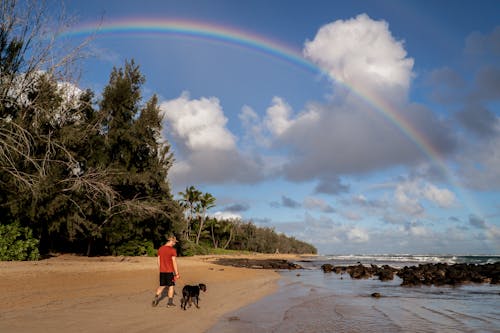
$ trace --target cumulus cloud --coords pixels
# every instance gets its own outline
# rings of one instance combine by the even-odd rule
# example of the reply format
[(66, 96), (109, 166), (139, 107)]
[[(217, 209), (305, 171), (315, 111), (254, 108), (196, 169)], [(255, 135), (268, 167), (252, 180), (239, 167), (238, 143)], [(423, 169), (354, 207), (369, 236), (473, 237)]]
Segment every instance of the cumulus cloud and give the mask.
[[(404, 134), (400, 127), (395, 125), (377, 111), (359, 101), (353, 101), (343, 105), (322, 105), (318, 104), (310, 105), (301, 113), (289, 121), (290, 126), (277, 139), (278, 144), (283, 145), (292, 152), (288, 162), (284, 166), (284, 172), (288, 179), (299, 181), (319, 177), (320, 181), (316, 190), (323, 193), (336, 193), (349, 190), (335, 179), (340, 175), (362, 174), (401, 164), (413, 165), (428, 158), (417, 145)], [(436, 150), (445, 154), (455, 149), (454, 139), (446, 124), (442, 122), (429, 110), (417, 105), (407, 105), (405, 109), (400, 111), (421, 136), (433, 143)]]
[(291, 124), (290, 116), (292, 112), (291, 107), (282, 99), (278, 97), (274, 97), (272, 101), (272, 105), (268, 109), (266, 115), (265, 124), (268, 130), (273, 134), (279, 136), (289, 128)]
[(211, 216), (218, 220), (241, 220), (242, 218), (243, 217), (239, 214), (231, 212), (227, 212), (225, 211), (223, 212), (220, 211), (216, 212)]
[(430, 183), (423, 181), (410, 180), (401, 182), (397, 185), (394, 192), (395, 200), (400, 210), (410, 215), (415, 216), (422, 215), (425, 211), (422, 201), (424, 199), (430, 203), (441, 208), (451, 208), (456, 202), (456, 198), (453, 192), (445, 188), (440, 188)]
[(235, 137), (226, 126), (228, 121), (218, 99), (214, 97), (209, 98), (191, 99), (188, 93), (183, 93), (180, 97), (161, 103), (160, 107), (164, 120), (163, 135), (173, 141), (176, 150), (175, 155), (176, 160), (170, 172), (170, 179), (174, 184), (193, 184), (235, 181), (245, 183), (253, 182), (262, 178), (264, 168), (262, 160), (257, 156), (246, 155), (239, 151)]
[(490, 226), (486, 229), (479, 229), (481, 234), (472, 235), (469, 229), (465, 229), (460, 225), (447, 228), (442, 231), (437, 231), (423, 221), (416, 221), (393, 225), (383, 228), (378, 225), (374, 227), (340, 223), (332, 218), (324, 216), (318, 218), (306, 213), (302, 220), (276, 224), (276, 230), (315, 244), (321, 254), (386, 253), (407, 253), (410, 248), (415, 253), (463, 253), (465, 247), (469, 254), (476, 254), (487, 253), (493, 248), (497, 248), (500, 235), (498, 227)]
[(235, 138), (226, 127), (227, 122), (218, 99), (214, 97), (208, 98), (202, 98), (198, 100), (191, 100), (188, 93), (184, 92), (179, 98), (164, 102), (160, 106), (165, 119), (172, 130), (177, 142), (184, 151), (215, 150), (219, 150), (223, 151), (234, 150), (236, 145)]
[(387, 22), (373, 20), (364, 13), (348, 20), (339, 20), (321, 27), (313, 40), (305, 43), (304, 55), (316, 63), (327, 72), (333, 79), (353, 85), (358, 89), (365, 91), (373, 90), (385, 96), (394, 98), (407, 93), (412, 75), (413, 59), (407, 57), (402, 41), (398, 41), (392, 36)]
[[(445, 154), (455, 149), (455, 140), (446, 123), (442, 121), (430, 110), (419, 105), (407, 103), (406, 97), (412, 77), (413, 59), (408, 57), (401, 41), (397, 41), (392, 35), (386, 22), (373, 20), (366, 15), (360, 15), (350, 20), (339, 20), (322, 27), (313, 40), (305, 42), (304, 55), (326, 70), (333, 80), (333, 93), (328, 103), (310, 103), (297, 113), (281, 98), (274, 98), (263, 120), (264, 126), (274, 141), (274, 147), (285, 147), (290, 153), (288, 162), (283, 166), (285, 175), (289, 180), (298, 181), (317, 179), (316, 193), (338, 194), (349, 190), (348, 186), (340, 183), (338, 176), (367, 173), (400, 164), (413, 165), (428, 158), (402, 128), (405, 122), (411, 125), (413, 130), (431, 143), (438, 152)], [(358, 94), (345, 89), (343, 84), (354, 88)], [(373, 102), (383, 100), (387, 104), (374, 106)], [(395, 124), (390, 118), (401, 122)]]
[(250, 146), (255, 145), (265, 147), (269, 147), (271, 143), (270, 138), (266, 135), (266, 131), (261, 119), (257, 112), (253, 110), (250, 106), (244, 105), (239, 115), (239, 118), (244, 129), (244, 140), (246, 144)]
[[(326, 70), (333, 79), (333, 94), (327, 103), (312, 102), (297, 112), (281, 97), (275, 96), (262, 117), (249, 106), (243, 106), (239, 118), (245, 131), (238, 146), (238, 139), (227, 127), (227, 120), (219, 100), (213, 97), (209, 98), (191, 99), (186, 92), (178, 98), (161, 104), (169, 131), (167, 135), (173, 139), (176, 160), (170, 174), (172, 182), (187, 183), (233, 182), (248, 183), (259, 181), (278, 172), (293, 181), (318, 180), (314, 193), (339, 194), (348, 192), (350, 186), (339, 181), (341, 175), (357, 175), (385, 169), (397, 165), (414, 165), (428, 158), (403, 129), (403, 123), (393, 123), (392, 119), (402, 119), (444, 155), (455, 148), (455, 139), (445, 123), (430, 110), (419, 105), (407, 103), (406, 97), (413, 75), (413, 60), (407, 56), (403, 43), (393, 37), (386, 22), (374, 20), (364, 14), (349, 20), (339, 20), (322, 27), (311, 41), (307, 41), (304, 48), (304, 55)], [(243, 153), (242, 146), (253, 152), (251, 145), (269, 148), (269, 155)], [(367, 93), (364, 98), (347, 90), (335, 81), (352, 86), (360, 93)], [(370, 104), (375, 100), (388, 102), (385, 108)]]
[(454, 193), (447, 189), (443, 188), (439, 188), (433, 184), (427, 183), (422, 190), (423, 196), (428, 200), (434, 203), (438, 206), (442, 208), (449, 208), (455, 204), (456, 200)]
[(416, 196), (414, 195), (417, 191), (414, 186), (411, 182), (410, 184), (402, 184), (398, 185), (395, 191), (395, 200), (398, 205), (399, 209), (407, 214), (415, 216), (423, 214), (424, 208)]

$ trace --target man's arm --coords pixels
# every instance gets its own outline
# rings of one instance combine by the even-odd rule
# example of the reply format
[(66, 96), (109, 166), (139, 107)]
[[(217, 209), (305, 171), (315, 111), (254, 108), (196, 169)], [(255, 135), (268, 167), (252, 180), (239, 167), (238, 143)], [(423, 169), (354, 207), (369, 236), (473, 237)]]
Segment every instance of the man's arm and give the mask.
[(172, 260), (174, 270), (174, 274), (178, 279), (179, 275), (176, 259), (175, 255), (174, 257), (173, 255)]

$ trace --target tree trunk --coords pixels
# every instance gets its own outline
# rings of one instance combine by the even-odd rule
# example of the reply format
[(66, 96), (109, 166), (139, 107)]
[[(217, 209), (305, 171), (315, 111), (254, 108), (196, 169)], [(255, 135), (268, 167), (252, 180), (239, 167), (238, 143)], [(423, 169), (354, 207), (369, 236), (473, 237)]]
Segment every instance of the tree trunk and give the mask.
[(86, 256), (89, 257), (91, 256), (92, 247), (93, 241), (93, 237), (90, 237), (88, 241), (87, 247), (87, 251)]
[(226, 243), (223, 248), (223, 249), (227, 249), (227, 248), (229, 245), (230, 244), (233, 233), (233, 229), (231, 229), (230, 232), (229, 237)]
[(201, 231), (202, 231), (205, 219), (205, 213), (202, 218), (200, 215), (200, 224), (196, 240), (196, 245), (200, 244), (199, 243), (199, 240), (201, 235)]
[(213, 222), (210, 227), (211, 227), (211, 234), (214, 248), (217, 249), (218, 242), (216, 241), (214, 233)]

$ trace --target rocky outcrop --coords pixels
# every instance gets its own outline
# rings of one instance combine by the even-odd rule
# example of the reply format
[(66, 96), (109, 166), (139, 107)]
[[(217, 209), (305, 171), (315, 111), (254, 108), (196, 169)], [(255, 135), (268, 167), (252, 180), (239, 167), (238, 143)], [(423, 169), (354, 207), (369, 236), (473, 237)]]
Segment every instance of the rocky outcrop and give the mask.
[(457, 264), (449, 265), (445, 263), (440, 263), (436, 264), (422, 264), (417, 266), (405, 267), (396, 274), (403, 280), (402, 285), (406, 286), (427, 285), (454, 285), (468, 283), (486, 283), (497, 284), (500, 276), (500, 263), (479, 265), (471, 264)]
[(330, 264), (325, 264), (321, 266), (322, 270), (326, 273), (333, 272), (337, 274), (342, 273), (347, 273), (354, 279), (363, 279), (370, 278), (376, 276), (382, 281), (393, 280), (395, 272), (399, 271), (395, 268), (385, 265), (379, 267), (376, 265), (372, 265), (368, 267), (361, 264), (349, 266), (334, 266)]
[(382, 281), (389, 281), (393, 280), (395, 275), (402, 279), (402, 286), (435, 285), (435, 286), (448, 285), (453, 285), (469, 283), (485, 283), (498, 284), (500, 279), (500, 262), (492, 264), (485, 264), (481, 265), (471, 264), (457, 264), (449, 265), (445, 263), (429, 264), (423, 264), (416, 266), (406, 266), (402, 269), (398, 269), (387, 265), (380, 266), (374, 265), (366, 266), (361, 264), (349, 266), (336, 266), (329, 264), (325, 264), (321, 266), (322, 270), (326, 273), (332, 272), (337, 273), (348, 273), (354, 279), (363, 279), (375, 277)]
[(283, 259), (257, 259), (235, 258), (220, 258), (215, 261), (216, 265), (217, 264), (229, 266), (240, 267), (252, 268), (259, 269), (289, 269), (287, 270), (301, 269), (301, 266)]

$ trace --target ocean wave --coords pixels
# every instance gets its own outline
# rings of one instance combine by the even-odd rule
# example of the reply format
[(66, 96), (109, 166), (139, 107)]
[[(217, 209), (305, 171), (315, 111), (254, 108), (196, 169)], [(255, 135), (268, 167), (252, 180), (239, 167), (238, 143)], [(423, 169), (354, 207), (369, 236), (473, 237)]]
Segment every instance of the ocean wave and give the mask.
[(318, 257), (318, 261), (327, 261), (340, 262), (344, 264), (353, 264), (357, 263), (368, 264), (372, 263), (375, 264), (381, 263), (388, 264), (392, 263), (397, 264), (409, 263), (410, 264), (441, 263), (453, 264), (460, 263), (483, 264), (488, 264), (500, 262), (500, 255), (442, 255), (424, 254), (420, 255), (412, 254), (350, 254), (348, 255), (326, 255)]

